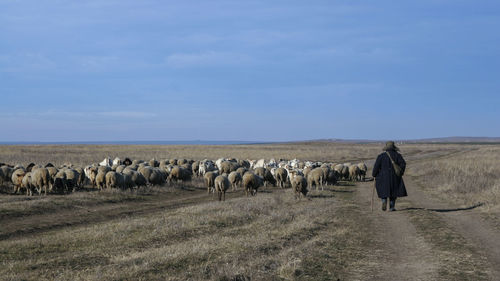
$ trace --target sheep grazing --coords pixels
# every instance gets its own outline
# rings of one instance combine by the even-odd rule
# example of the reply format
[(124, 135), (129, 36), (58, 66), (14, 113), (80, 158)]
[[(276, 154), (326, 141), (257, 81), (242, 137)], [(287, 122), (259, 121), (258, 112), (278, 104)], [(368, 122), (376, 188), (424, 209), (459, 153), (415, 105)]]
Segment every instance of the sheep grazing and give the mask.
[(307, 178), (307, 183), (310, 189), (311, 188), (312, 190), (313, 186), (316, 186), (316, 190), (318, 190), (320, 185), (322, 188), (322, 190), (324, 190), (323, 179), (324, 173), (322, 169), (320, 168), (315, 168), (309, 172), (306, 178)]
[(292, 179), (291, 184), (294, 191), (295, 197), (296, 199), (301, 197), (302, 194), (305, 198), (307, 195), (308, 191), (307, 186), (307, 182), (304, 176), (297, 175)]
[(232, 172), (232, 171), (236, 171), (239, 167), (239, 166), (236, 162), (228, 161), (224, 161), (220, 164), (220, 168), (219, 171), (222, 175), (224, 173), (228, 174)]
[(269, 183), (273, 185), (273, 187), (276, 183), (276, 181), (270, 170), (265, 168), (259, 167), (254, 170), (255, 174), (263, 178), (264, 182), (264, 184), (267, 188), (267, 184)]
[(52, 167), (50, 166), (45, 168), (48, 170), (48, 171), (51, 178), (53, 179), (58, 172), (58, 169), (52, 166)]
[(35, 168), (36, 164), (35, 163), (31, 163), (26, 167), (25, 171), (27, 172), (31, 172), (34, 166)]
[(27, 172), (23, 178), (22, 181), (21, 187), (25, 189), (26, 189), (26, 195), (28, 196), (32, 196), (33, 194), (33, 188), (31, 182), (31, 172)]
[(132, 176), (129, 174), (122, 174), (123, 179), (122, 188), (125, 189), (132, 189), (135, 185), (134, 181), (132, 180)]
[(205, 183), (205, 184), (207, 188), (207, 192), (209, 195), (210, 191), (214, 192), (215, 188), (215, 183), (214, 185), (215, 178), (219, 175), (217, 174), (219, 173), (210, 171), (211, 172), (206, 172), (204, 176), (203, 175)]
[(337, 183), (337, 177), (334, 171), (332, 170), (330, 170), (328, 174), (326, 179), (326, 183), (330, 185), (336, 185)]
[(69, 188), (76, 189), (78, 186), (80, 176), (78, 172), (76, 170), (67, 168), (69, 169), (64, 169), (64, 172), (66, 176), (66, 183), (68, 190)]
[(168, 179), (171, 183), (174, 180), (178, 181), (182, 181), (182, 182), (191, 180), (192, 174), (191, 175), (191, 170), (189, 170), (185, 168), (177, 166), (174, 166), (171, 171), (168, 177)]
[[(129, 169), (125, 169), (123, 172), (124, 176), (127, 175), (133, 183), (132, 187), (133, 186), (137, 186), (138, 187), (145, 186), (147, 185), (147, 181), (145, 177), (140, 173), (136, 171)], [(123, 179), (126, 183), (127, 186), (127, 184), (128, 178)]]
[(123, 170), (127, 167), (124, 165), (120, 165), (116, 167), (115, 172), (122, 173), (123, 173)]
[(242, 176), (236, 171), (234, 171), (230, 173), (228, 177), (229, 181), (230, 182), (233, 189), (234, 190), (236, 190), (238, 185), (240, 185), (242, 181)]
[(152, 172), (147, 179), (151, 185), (163, 185), (166, 181), (169, 175), (166, 171), (158, 168), (152, 168)]
[(200, 165), (200, 162), (197, 161), (193, 162), (191, 169), (192, 167), (192, 171), (193, 175), (199, 175), (198, 173)]
[(115, 172), (113, 171), (111, 171), (107, 173), (105, 177), (106, 183), (106, 187), (107, 189), (116, 188), (122, 188), (123, 186), (123, 175)]
[(349, 173), (349, 180), (352, 181), (357, 181), (360, 173), (360, 171), (357, 165), (351, 165), (348, 167)]
[(24, 175), (25, 177), (26, 172), (23, 168), (15, 170), (12, 174), (11, 179), (11, 180), (14, 186), (14, 193), (17, 194), (17, 192), (21, 190), (22, 182)]
[(31, 175), (32, 180), (32, 184), (37, 190), (39, 194), (41, 194), (43, 188), (45, 195), (47, 195), (47, 189), (51, 189), (52, 188), (51, 183), (51, 179), (48, 170), (45, 168), (39, 168), (32, 170)]
[(249, 172), (244, 175), (242, 181), (243, 181), (243, 185), (247, 196), (249, 195), (249, 193), (253, 196), (257, 194), (257, 189), (261, 186), (262, 186), (264, 181), (263, 178), (255, 174)]
[(106, 176), (107, 172), (99, 171), (96, 176), (95, 179), (95, 185), (101, 190), (106, 187)]
[(342, 168), (342, 178), (345, 180), (349, 180), (349, 166), (344, 164)]
[(225, 194), (228, 189), (229, 189), (230, 183), (227, 177), (222, 175), (220, 175), (216, 177), (214, 182), (215, 188), (218, 194), (218, 200), (221, 201), (221, 198), (224, 202), (225, 200)]
[(367, 167), (365, 163), (361, 163), (357, 164), (357, 165), (359, 169), (359, 173), (360, 181), (365, 181), (367, 171)]
[(243, 176), (248, 170), (248, 168), (242, 167), (239, 168), (235, 171), (240, 174), (241, 177), (243, 177)]
[(11, 180), (12, 174), (14, 171), (15, 170), (11, 167), (6, 165), (4, 165), (0, 167), (0, 182), (2, 185), (6, 182), (10, 182)]
[(287, 181), (288, 175), (288, 173), (286, 169), (282, 168), (277, 168), (275, 171), (275, 177), (278, 184), (281, 188), (284, 188)]
[(61, 169), (63, 170), (58, 171), (54, 177), (53, 178), (53, 191), (57, 193), (63, 193), (67, 191), (66, 175), (65, 170)]
[(149, 165), (152, 167), (159, 167), (159, 163), (156, 159), (152, 159), (149, 161)]

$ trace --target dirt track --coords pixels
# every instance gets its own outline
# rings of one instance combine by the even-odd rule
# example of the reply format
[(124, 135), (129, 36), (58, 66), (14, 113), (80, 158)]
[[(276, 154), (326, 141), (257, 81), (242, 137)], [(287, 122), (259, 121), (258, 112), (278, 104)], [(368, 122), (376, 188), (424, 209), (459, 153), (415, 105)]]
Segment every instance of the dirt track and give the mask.
[[(381, 211), (381, 202), (375, 192), (374, 211), (370, 210), (373, 188), (373, 182), (359, 183), (355, 198), (356, 203), (366, 207), (365, 215), (370, 217), (373, 223), (373, 241), (376, 246), (372, 258), (376, 261), (366, 273), (370, 280), (441, 280), (444, 271), (460, 280), (500, 280), (500, 233), (475, 210), (478, 205), (465, 208), (441, 201), (424, 192), (421, 186), (410, 177), (406, 176), (405, 181), (409, 197), (398, 199), (396, 206), (397, 212)], [(409, 163), (423, 159), (449, 157), (450, 155), (435, 153), (411, 159)]]

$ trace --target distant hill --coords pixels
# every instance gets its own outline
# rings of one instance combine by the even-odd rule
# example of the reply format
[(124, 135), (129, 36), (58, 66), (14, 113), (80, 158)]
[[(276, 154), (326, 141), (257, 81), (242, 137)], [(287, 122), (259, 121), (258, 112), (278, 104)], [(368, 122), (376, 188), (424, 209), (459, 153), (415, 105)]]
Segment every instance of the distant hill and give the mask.
[(405, 142), (426, 143), (500, 143), (500, 137), (444, 137), (442, 138), (431, 138), (425, 139), (409, 140), (403, 141)]
[[(440, 138), (435, 138), (413, 139), (406, 139), (393, 140), (399, 143), (500, 143), (500, 137), (444, 137)], [(300, 142), (325, 142), (348, 143), (379, 143), (387, 141), (385, 140), (379, 140), (357, 139), (319, 139), (315, 140), (299, 141)]]

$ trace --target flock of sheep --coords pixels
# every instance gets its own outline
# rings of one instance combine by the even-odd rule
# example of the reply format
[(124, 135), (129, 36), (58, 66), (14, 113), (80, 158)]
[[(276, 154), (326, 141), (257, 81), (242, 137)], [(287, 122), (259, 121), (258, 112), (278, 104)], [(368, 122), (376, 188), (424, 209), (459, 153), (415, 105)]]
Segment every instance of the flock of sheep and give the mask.
[(67, 193), (77, 190), (85, 185), (90, 185), (94, 188), (103, 189), (119, 188), (126, 189), (150, 185), (160, 185), (181, 181), (189, 181), (194, 177), (203, 178), (208, 194), (217, 192), (219, 200), (225, 200), (225, 193), (231, 186), (233, 190), (243, 186), (247, 195), (255, 195), (259, 187), (271, 185), (283, 188), (291, 186), (295, 193), (295, 197), (306, 196), (309, 189), (333, 185), (339, 180), (364, 181), (367, 170), (365, 163), (354, 164), (348, 163), (341, 164), (293, 160), (287, 161), (283, 160), (277, 161), (273, 159), (267, 161), (263, 159), (257, 160), (228, 159), (222, 158), (215, 160), (206, 159), (201, 161), (182, 159), (172, 159), (158, 161), (154, 159), (147, 161), (115, 158), (114, 160), (107, 158), (102, 162), (83, 167), (76, 167), (70, 164), (66, 164), (60, 167), (56, 167), (50, 163), (44, 166), (32, 163), (25, 167), (21, 165), (12, 166), (4, 163), (0, 163), (0, 185), (12, 184), (14, 193), (18, 193), (25, 189), (27, 195), (32, 195), (35, 191), (39, 194), (56, 193)]

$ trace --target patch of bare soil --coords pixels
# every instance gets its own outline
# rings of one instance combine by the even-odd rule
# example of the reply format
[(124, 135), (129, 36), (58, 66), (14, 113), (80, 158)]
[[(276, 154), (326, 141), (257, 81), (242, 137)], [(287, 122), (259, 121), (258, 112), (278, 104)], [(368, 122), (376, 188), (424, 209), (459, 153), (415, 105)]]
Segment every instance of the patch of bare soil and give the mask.
[(500, 280), (499, 270), (500, 266), (500, 233), (486, 221), (481, 219), (480, 214), (472, 206), (468, 208), (462, 208), (431, 198), (422, 191), (420, 187), (409, 178), (405, 178), (409, 197), (398, 199), (395, 212), (381, 211), (381, 201), (375, 192), (374, 211), (369, 211), (373, 189), (373, 182), (359, 183), (355, 198), (356, 203), (367, 207), (365, 213), (372, 220), (373, 236), (373, 244), (377, 247), (371, 254), (371, 258), (375, 261), (365, 273), (367, 279), (372, 280)]
[(372, 233), (373, 244), (378, 246), (370, 257), (375, 263), (367, 274), (367, 280), (436, 280), (439, 264), (439, 260), (431, 254), (432, 245), (425, 241), (424, 237), (418, 234), (416, 228), (410, 221), (404, 212), (382, 212), (380, 200), (375, 200), (373, 213), (371, 210), (371, 200), (373, 189), (373, 182), (370, 183), (360, 183), (355, 198), (358, 204), (365, 206), (365, 215), (371, 219), (373, 228)]

